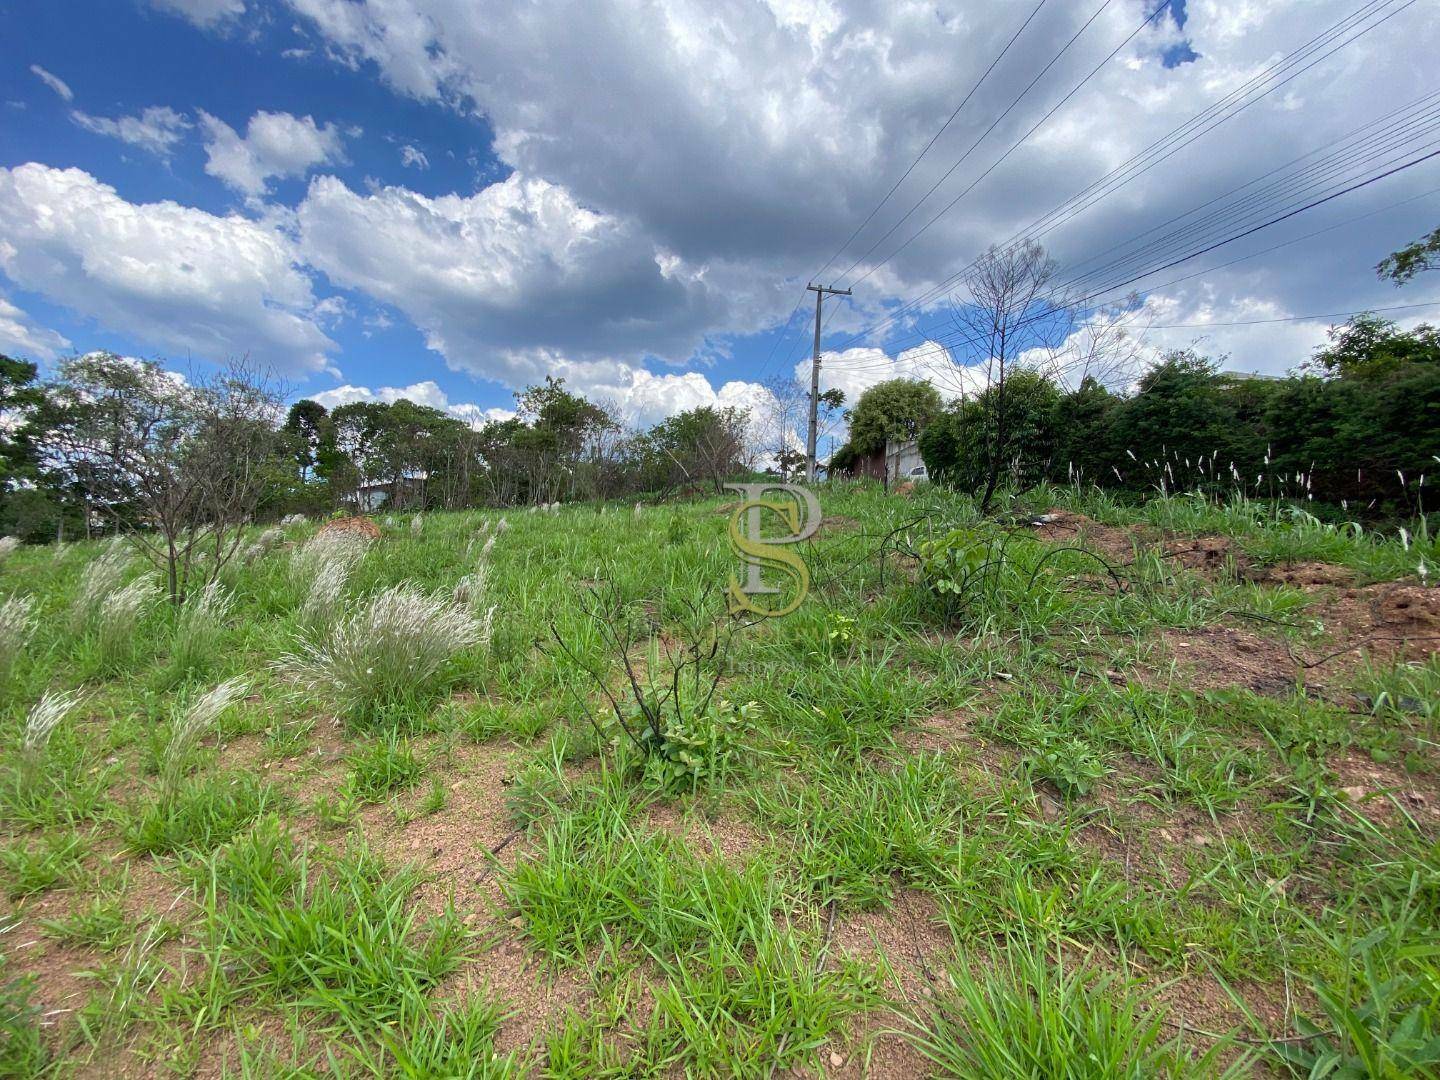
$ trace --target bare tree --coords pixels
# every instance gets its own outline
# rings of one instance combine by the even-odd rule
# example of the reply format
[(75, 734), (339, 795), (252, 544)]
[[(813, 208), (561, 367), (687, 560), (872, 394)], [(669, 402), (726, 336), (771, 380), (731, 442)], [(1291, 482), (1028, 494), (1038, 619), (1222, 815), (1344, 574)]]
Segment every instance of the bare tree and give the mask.
[(1028, 239), (1003, 249), (993, 247), (978, 259), (966, 279), (967, 298), (954, 304), (954, 320), (976, 346), (986, 350), (986, 380), (993, 407), (985, 412), (989, 428), (984, 437), (987, 448), (986, 476), (980, 503), (981, 514), (989, 512), (1002, 466), (1009, 456), (1010, 427), (1006, 397), (1006, 375), (1023, 354), (1054, 340), (1054, 329), (1046, 320), (1065, 306), (1055, 300), (1049, 288), (1058, 267), (1040, 245)]
[(179, 605), (189, 591), (213, 581), (234, 553), (269, 484), (288, 467), (278, 429), (281, 396), (256, 371), (235, 364), (210, 379), (188, 382), (150, 362), (138, 362), (107, 353), (92, 353), (63, 362), (52, 388), (60, 421), (48, 432), (46, 450), (84, 492), (91, 511), (103, 515), (164, 573), (170, 600)]
[[(757, 419), (760, 440), (766, 452), (774, 456), (782, 480), (788, 479), (788, 468), (795, 460), (799, 431), (804, 422), (808, 400), (808, 388), (792, 375), (777, 374), (766, 381), (764, 385), (770, 396), (765, 413)], [(798, 459), (801, 464), (805, 460), (802, 453)]]
[(1148, 358), (1145, 337), (1146, 325), (1136, 320), (1137, 312), (1142, 310), (1137, 294), (1132, 294), (1120, 302), (1099, 307), (1081, 317), (1077, 307), (1054, 308), (1051, 340), (1057, 344), (1043, 346), (1044, 356), (1037, 363), (1037, 369), (1053, 381), (1072, 390), (1089, 380), (1112, 389), (1123, 390), (1130, 387), (1144, 368)]

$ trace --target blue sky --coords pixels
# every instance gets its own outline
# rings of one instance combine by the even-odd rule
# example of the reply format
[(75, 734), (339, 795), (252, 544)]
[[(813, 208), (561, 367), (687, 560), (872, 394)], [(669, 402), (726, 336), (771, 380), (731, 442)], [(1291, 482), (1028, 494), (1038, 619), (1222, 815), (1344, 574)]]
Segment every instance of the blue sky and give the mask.
[[(1174, 15), (1142, 29), (1049, 119), (1044, 114), (1136, 28), (1152, 5), (1113, 0), (1066, 50), (1095, 7), (1048, 0), (990, 74), (980, 77), (1035, 5), (771, 0), (491, 3), (444, 0), (86, 0), (48, 5), (0, 2), (0, 33), (10, 62), (0, 68), (0, 349), (44, 361), (99, 347), (186, 367), (247, 353), (276, 369), (295, 391), (329, 402), (405, 394), (476, 420), (512, 404), (514, 391), (553, 373), (640, 423), (701, 403), (767, 406), (764, 380), (792, 373), (809, 352), (808, 278), (837, 247), (856, 296), (833, 304), (826, 322), (824, 381), (850, 394), (897, 373), (929, 378), (951, 393), (975, 384), (980, 356), (955, 344), (953, 273), (1350, 10), (1345, 4), (1177, 2)], [(1428, 282), (1397, 298), (1370, 270), (1382, 254), (1435, 225), (1440, 170), (1430, 166), (1362, 192), (1205, 260), (1138, 283), (1136, 356), (1195, 342), (1239, 369), (1282, 370), (1302, 361), (1326, 329), (1295, 315), (1440, 298)], [(1439, 31), (1414, 10), (1400, 12), (1274, 96), (1043, 239), (1064, 268), (1364, 124), (1427, 89)], [(978, 90), (891, 198), (882, 199), (978, 79)], [(912, 319), (866, 330), (900, 302), (931, 294)], [(880, 210), (850, 246), (841, 244), (878, 202)], [(1060, 57), (1031, 91), (1020, 91), (1059, 52)]]
[[(131, 203), (173, 200), (219, 215), (247, 212), (244, 196), (203, 170), (207, 154), (193, 131), (164, 159), (85, 129), (70, 118), (75, 109), (106, 118), (138, 114), (147, 107), (165, 103), (192, 113), (202, 109), (242, 131), (256, 109), (287, 111), (362, 132), (344, 139), (344, 158), (325, 167), (356, 189), (373, 182), (404, 185), (424, 194), (470, 193), (511, 172), (489, 151), (493, 133), (482, 118), (399, 96), (369, 73), (349, 70), (316, 55), (317, 42), (283, 19), (260, 20), (244, 34), (212, 34), (166, 12), (127, 2), (57, 5), (7, 4), (0, 12), (0, 40), (25, 43), (24, 62), (0, 68), (4, 165), (40, 161), (56, 167), (78, 167), (102, 179)], [(431, 378), (462, 399), (509, 405), (510, 392), (497, 384), (477, 391), (471, 378), (448, 371), (425, 347), (423, 337), (409, 321), (360, 294), (344, 293), (357, 316), (330, 330), (347, 380), (408, 384)], [(189, 360), (155, 350), (153, 342), (115, 330), (21, 288), (10, 292), (40, 322), (66, 335), (80, 351), (96, 348), (165, 359), (178, 367)], [(291, 206), (305, 194), (307, 177), (279, 177), (272, 183), (271, 200)], [(62, 78), (74, 97), (68, 102), (30, 72), (33, 63)], [(402, 162), (402, 149), (409, 145), (424, 155), (424, 168)], [(334, 380), (310, 379), (295, 390), (320, 389)], [(321, 298), (344, 291), (326, 288), (322, 280), (315, 290)], [(190, 357), (203, 364), (214, 357)]]

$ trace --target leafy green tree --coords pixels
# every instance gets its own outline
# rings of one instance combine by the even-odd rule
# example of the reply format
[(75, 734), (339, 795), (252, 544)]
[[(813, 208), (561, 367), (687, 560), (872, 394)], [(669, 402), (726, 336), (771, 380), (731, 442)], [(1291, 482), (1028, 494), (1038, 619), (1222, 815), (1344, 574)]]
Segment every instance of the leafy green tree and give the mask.
[(1115, 420), (1124, 399), (1111, 392), (1095, 378), (1085, 378), (1077, 390), (1062, 397), (1056, 405), (1054, 416), (1055, 427), (1054, 466), (1058, 474), (1062, 469), (1065, 480), (1078, 479), (1083, 482), (1108, 483), (1114, 478), (1110, 470), (1116, 459)]
[(914, 379), (897, 378), (877, 384), (863, 391), (849, 415), (850, 426), (849, 443), (857, 454), (866, 455), (883, 450), (888, 440), (907, 440), (915, 438), (920, 431), (942, 411), (942, 401), (938, 392), (930, 383)]
[(108, 353), (93, 353), (63, 361), (47, 390), (52, 403), (40, 441), (43, 452), (85, 493), (87, 511), (104, 516), (165, 574), (171, 603), (180, 604), (189, 592), (216, 579), (240, 545), (244, 529), (272, 489), (278, 469), (287, 469), (284, 442), (274, 423), (280, 402), (264, 380), (244, 368), (232, 367), (204, 381), (184, 381), (153, 362), (137, 362)]
[(1433, 270), (1440, 266), (1440, 226), (1432, 232), (1389, 255), (1376, 266), (1379, 277), (1391, 279), (1397, 286), (1407, 283), (1420, 273)]
[(1328, 332), (1329, 344), (1316, 350), (1309, 366), (1325, 376), (1372, 377), (1392, 373), (1404, 365), (1414, 363), (1440, 363), (1440, 331), (1424, 323), (1410, 331), (1399, 331), (1395, 323), (1370, 313), (1353, 316), (1343, 327), (1332, 326)]
[(716, 493), (721, 492), (726, 479), (748, 466), (749, 449), (747, 445), (748, 411), (740, 408), (703, 406), (666, 418), (637, 440), (637, 447), (649, 484), (663, 490), (690, 484), (708, 483)]
[(323, 446), (328, 438), (333, 439), (333, 433), (329, 431), (329, 413), (322, 404), (310, 399), (304, 399), (293, 404), (288, 411), (283, 430), (291, 440), (300, 480), (306, 482), (312, 478)]
[[(932, 478), (975, 493), (994, 491), (1001, 479), (1017, 488), (1029, 487), (1050, 475), (1055, 455), (1055, 415), (1062, 395), (1054, 383), (1036, 371), (1017, 369), (1010, 372), (1003, 387), (998, 382), (970, 400), (954, 404), (933, 421), (920, 435), (919, 449)], [(1006, 439), (999, 444), (993, 436), (1001, 409), (1005, 414)], [(993, 459), (998, 446), (1005, 455), (1004, 461)]]

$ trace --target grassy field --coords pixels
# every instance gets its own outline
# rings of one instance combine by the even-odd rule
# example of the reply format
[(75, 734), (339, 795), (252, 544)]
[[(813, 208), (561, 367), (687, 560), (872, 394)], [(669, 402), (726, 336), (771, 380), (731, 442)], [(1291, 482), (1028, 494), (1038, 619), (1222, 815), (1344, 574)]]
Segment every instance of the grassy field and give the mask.
[(1036, 491), (1003, 523), (979, 523), (968, 501), (925, 490), (902, 497), (862, 488), (820, 489), (827, 522), (805, 551), (814, 588), (794, 615), (727, 629), (718, 595), (732, 571), (724, 501), (386, 519), (379, 540), (315, 540), (313, 523), (256, 531), (245, 557), (176, 613), (160, 600), (153, 573), (115, 544), (19, 549), (0, 565), (0, 885), (8, 899), (0, 939), (0, 1075), (94, 1076), (881, 1076), (1422, 1075), (1440, 1068), (1440, 595), (1419, 568), (1440, 565), (1434, 540), (1327, 527), (1305, 516), (1170, 497), (1133, 510), (1076, 491)]

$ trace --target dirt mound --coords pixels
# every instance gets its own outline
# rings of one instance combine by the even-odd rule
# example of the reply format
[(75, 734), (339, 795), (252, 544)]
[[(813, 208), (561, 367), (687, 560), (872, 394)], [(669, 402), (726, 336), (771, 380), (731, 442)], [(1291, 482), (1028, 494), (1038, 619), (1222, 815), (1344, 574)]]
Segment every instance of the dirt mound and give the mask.
[(1280, 641), (1244, 629), (1225, 627), (1206, 627), (1188, 631), (1166, 630), (1164, 636), (1168, 650), (1178, 669), (1184, 672), (1186, 685), (1197, 690), (1244, 688), (1260, 694), (1284, 694), (1294, 689), (1301, 672), (1300, 666)]
[(372, 540), (378, 540), (381, 536), (381, 531), (378, 525), (369, 518), (361, 516), (352, 516), (329, 521), (320, 527), (318, 533), (331, 533), (344, 532), (353, 533)]
[(1364, 653), (1395, 659), (1425, 659), (1440, 651), (1440, 590), (1403, 582), (1392, 582), (1345, 590), (1318, 611), (1328, 630), (1330, 639), (1341, 652), (1353, 655)]
[(1246, 575), (1250, 580), (1266, 584), (1285, 584), (1303, 588), (1329, 586), (1346, 586), (1352, 583), (1354, 575), (1347, 567), (1321, 562), (1301, 562), (1292, 564), (1251, 568)]
[(1405, 584), (1390, 587), (1380, 595), (1374, 605), (1377, 620), (1384, 628), (1402, 633), (1440, 635), (1440, 590)]
[(1093, 550), (1112, 561), (1127, 562), (1133, 560), (1134, 544), (1140, 538), (1136, 532), (1130, 529), (1102, 524), (1082, 514), (1055, 508), (1036, 518), (1031, 524), (1037, 538), (1050, 543), (1063, 544), (1077, 544)]
[(1233, 565), (1238, 573), (1248, 566), (1248, 558), (1231, 539), (1222, 536), (1179, 537), (1165, 542), (1163, 546), (1164, 554), (1186, 568), (1204, 571), (1218, 571), (1229, 565)]

